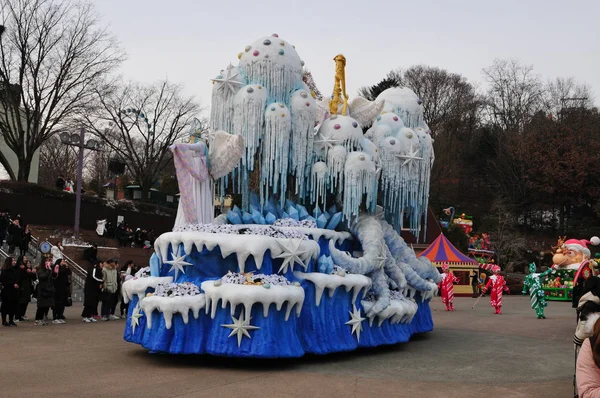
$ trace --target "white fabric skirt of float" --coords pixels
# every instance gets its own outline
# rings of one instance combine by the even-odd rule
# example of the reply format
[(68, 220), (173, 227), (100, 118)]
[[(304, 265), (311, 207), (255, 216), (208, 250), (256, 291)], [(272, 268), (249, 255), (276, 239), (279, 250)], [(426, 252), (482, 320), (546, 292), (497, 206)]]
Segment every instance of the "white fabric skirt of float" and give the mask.
[[(213, 190), (214, 184), (212, 178), (209, 176), (205, 181), (200, 182), (193, 178), (193, 191), (194, 199), (197, 215), (197, 223), (211, 223), (214, 219), (214, 195)], [(175, 228), (183, 226), (190, 223), (190, 221), (186, 219), (180, 197), (175, 223)], [(200, 156), (194, 156), (193, 159), (195, 170), (199, 170), (201, 165), (202, 159)]]

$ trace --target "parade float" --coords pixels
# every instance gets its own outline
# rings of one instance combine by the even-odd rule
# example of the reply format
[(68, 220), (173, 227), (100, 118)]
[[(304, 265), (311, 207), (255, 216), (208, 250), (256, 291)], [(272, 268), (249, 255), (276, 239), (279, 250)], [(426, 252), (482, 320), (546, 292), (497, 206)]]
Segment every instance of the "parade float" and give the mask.
[(427, 258), (435, 266), (441, 269), (445, 264), (458, 280), (454, 287), (454, 294), (457, 296), (472, 296), (471, 280), (470, 277), (473, 272), (479, 273), (479, 263), (460, 252), (442, 233), (429, 247), (419, 254), (419, 258)]
[[(332, 97), (318, 103), (305, 80), (304, 64), (293, 46), (275, 34), (255, 41), (239, 53), (237, 66), (229, 65), (214, 78), (210, 130), (197, 142), (173, 147), (181, 196), (175, 229), (157, 238), (149, 268), (123, 284), (123, 300), (130, 302), (124, 338), (153, 352), (270, 358), (322, 354), (408, 341), (412, 335), (433, 330), (429, 301), (436, 292), (441, 275), (427, 258), (417, 258), (397, 232), (406, 227), (417, 235), (425, 224), (433, 150), (420, 99), (411, 90), (400, 88), (385, 90), (374, 102), (358, 97), (349, 102), (345, 89), (345, 57), (335, 56), (335, 83)], [(232, 191), (241, 194), (241, 202), (214, 220), (206, 214), (207, 203), (212, 203), (213, 186), (219, 196)]]
[(558, 239), (557, 245), (553, 247), (553, 263), (552, 267), (540, 274), (543, 289), (547, 300), (560, 301), (577, 301), (581, 294), (579, 291), (585, 281), (591, 276), (598, 274), (598, 265), (596, 261), (591, 259), (591, 253), (587, 245), (591, 244), (595, 246), (600, 244), (600, 239), (597, 237), (593, 237), (589, 240), (567, 239), (564, 237)]

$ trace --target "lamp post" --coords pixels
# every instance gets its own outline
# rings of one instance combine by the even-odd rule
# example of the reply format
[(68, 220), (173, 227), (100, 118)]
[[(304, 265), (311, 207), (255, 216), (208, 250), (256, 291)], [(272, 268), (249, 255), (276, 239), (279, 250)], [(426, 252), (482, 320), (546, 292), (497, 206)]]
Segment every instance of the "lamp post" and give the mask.
[(81, 202), (82, 180), (84, 150), (101, 151), (100, 144), (96, 139), (90, 139), (85, 143), (85, 129), (81, 126), (79, 134), (75, 133), (71, 134), (64, 132), (60, 134), (60, 139), (62, 143), (66, 145), (78, 147), (77, 177), (76, 178), (76, 204), (75, 213), (74, 232), (75, 238), (79, 236), (80, 217), (81, 209)]

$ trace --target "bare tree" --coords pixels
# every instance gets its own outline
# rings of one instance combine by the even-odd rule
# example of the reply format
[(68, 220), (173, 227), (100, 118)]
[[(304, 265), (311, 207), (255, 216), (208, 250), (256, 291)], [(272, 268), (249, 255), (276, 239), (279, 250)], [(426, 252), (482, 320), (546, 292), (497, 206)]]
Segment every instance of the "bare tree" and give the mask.
[[(520, 260), (525, 252), (528, 248), (527, 242), (524, 236), (517, 231), (517, 219), (510, 211), (508, 207), (500, 199), (496, 199), (493, 204), (487, 221), (495, 226), (490, 230), (491, 238), (491, 245), (496, 257), (497, 263), (503, 265)], [(509, 272), (512, 270), (506, 270)]]
[(22, 181), (28, 180), (32, 161), (35, 151), (88, 102), (92, 96), (97, 82), (116, 67), (124, 57), (113, 37), (103, 28), (98, 26), (99, 20), (91, 4), (86, 2), (47, 0), (3, 0), (0, 4), (0, 14), (7, 28), (0, 42), (0, 132), (9, 147), (18, 157), (18, 170), (13, 170), (5, 159), (0, 160), (12, 178)]
[(506, 60), (496, 59), (490, 67), (482, 70), (488, 85), (486, 101), (487, 107), (487, 116), (490, 121), (499, 126), (504, 130), (521, 131), (526, 123), (542, 108), (544, 87), (540, 77), (534, 73), (532, 65), (523, 65), (516, 59)]
[(568, 78), (558, 78), (548, 81), (545, 86), (544, 95), (543, 99), (545, 112), (553, 117), (561, 117), (563, 112), (568, 109), (578, 108), (581, 109), (589, 109), (593, 107), (594, 99), (590, 85), (577, 83), (573, 77)]
[(156, 182), (167, 162), (171, 161), (169, 147), (187, 134), (200, 108), (192, 97), (185, 97), (180, 86), (165, 81), (157, 84), (148, 86), (132, 83), (115, 87), (110, 92), (99, 91), (93, 108), (81, 116), (87, 128), (105, 142), (126, 164), (142, 190), (144, 197)]
[(77, 167), (77, 151), (74, 147), (62, 144), (57, 137), (53, 137), (43, 143), (40, 149), (40, 161), (39, 184), (49, 187), (53, 187), (57, 177), (62, 176), (65, 178), (75, 179)]

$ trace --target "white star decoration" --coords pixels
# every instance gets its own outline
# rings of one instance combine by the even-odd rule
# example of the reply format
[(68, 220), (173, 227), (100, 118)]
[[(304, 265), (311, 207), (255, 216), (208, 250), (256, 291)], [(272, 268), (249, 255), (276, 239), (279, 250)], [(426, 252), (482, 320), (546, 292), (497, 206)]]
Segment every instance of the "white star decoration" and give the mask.
[(333, 139), (334, 133), (333, 131), (326, 136), (321, 133), (318, 133), (319, 139), (314, 140), (314, 143), (319, 145), (322, 149), (326, 148), (328, 149), (332, 149), (334, 145), (342, 143), (342, 140)]
[(169, 273), (173, 271), (175, 271), (175, 280), (176, 280), (178, 276), (178, 272), (181, 272), (185, 274), (184, 266), (190, 266), (194, 264), (184, 261), (186, 256), (185, 253), (181, 256), (177, 255), (174, 253), (172, 253), (173, 260), (165, 261), (166, 265), (167, 264), (173, 265), (172, 266), (169, 271)]
[(414, 162), (412, 161), (417, 160), (423, 160), (421, 159), (423, 158), (415, 156), (417, 155), (419, 151), (413, 149), (413, 145), (411, 142), (411, 147), (408, 153), (404, 155), (397, 155), (397, 157), (404, 160), (402, 167), (408, 164), (409, 174), (412, 173), (412, 166)]
[(239, 72), (232, 74), (233, 65), (228, 65), (225, 75), (222, 74), (220, 75), (224, 77), (212, 79), (213, 83), (219, 84), (217, 90), (220, 91), (225, 91), (226, 89), (230, 90), (233, 95), (236, 92), (235, 85), (243, 86), (245, 83), (235, 80), (236, 77), (239, 76)]
[(232, 331), (228, 337), (232, 337), (233, 335), (237, 335), (238, 347), (240, 347), (243, 336), (251, 338), (250, 334), (249, 334), (248, 330), (256, 330), (261, 328), (259, 327), (250, 325), (251, 317), (247, 322), (244, 318), (244, 314), (243, 311), (237, 319), (232, 315), (233, 324), (223, 324), (220, 326), (227, 328), (232, 329)]
[(358, 342), (360, 339), (360, 334), (362, 330), (362, 326), (361, 322), (367, 318), (361, 317), (360, 309), (359, 311), (356, 307), (357, 306), (353, 306), (353, 312), (349, 310), (349, 313), (351, 317), (351, 319), (347, 322), (344, 324), (352, 326), (352, 330), (351, 332), (352, 334), (356, 334)]
[(142, 314), (141, 309), (138, 303), (134, 309), (132, 314), (131, 317), (131, 323), (132, 333), (135, 333), (135, 328), (139, 326), (139, 318), (143, 317), (143, 312)]
[(308, 252), (305, 250), (301, 250), (300, 247), (302, 243), (302, 240), (298, 239), (296, 244), (294, 244), (294, 240), (288, 238), (287, 244), (281, 243), (278, 239), (277, 242), (284, 252), (274, 258), (280, 258), (284, 259), (284, 260), (278, 272), (279, 273), (286, 273), (291, 265), (292, 270), (295, 263), (300, 263), (305, 270), (307, 266), (302, 258)]

